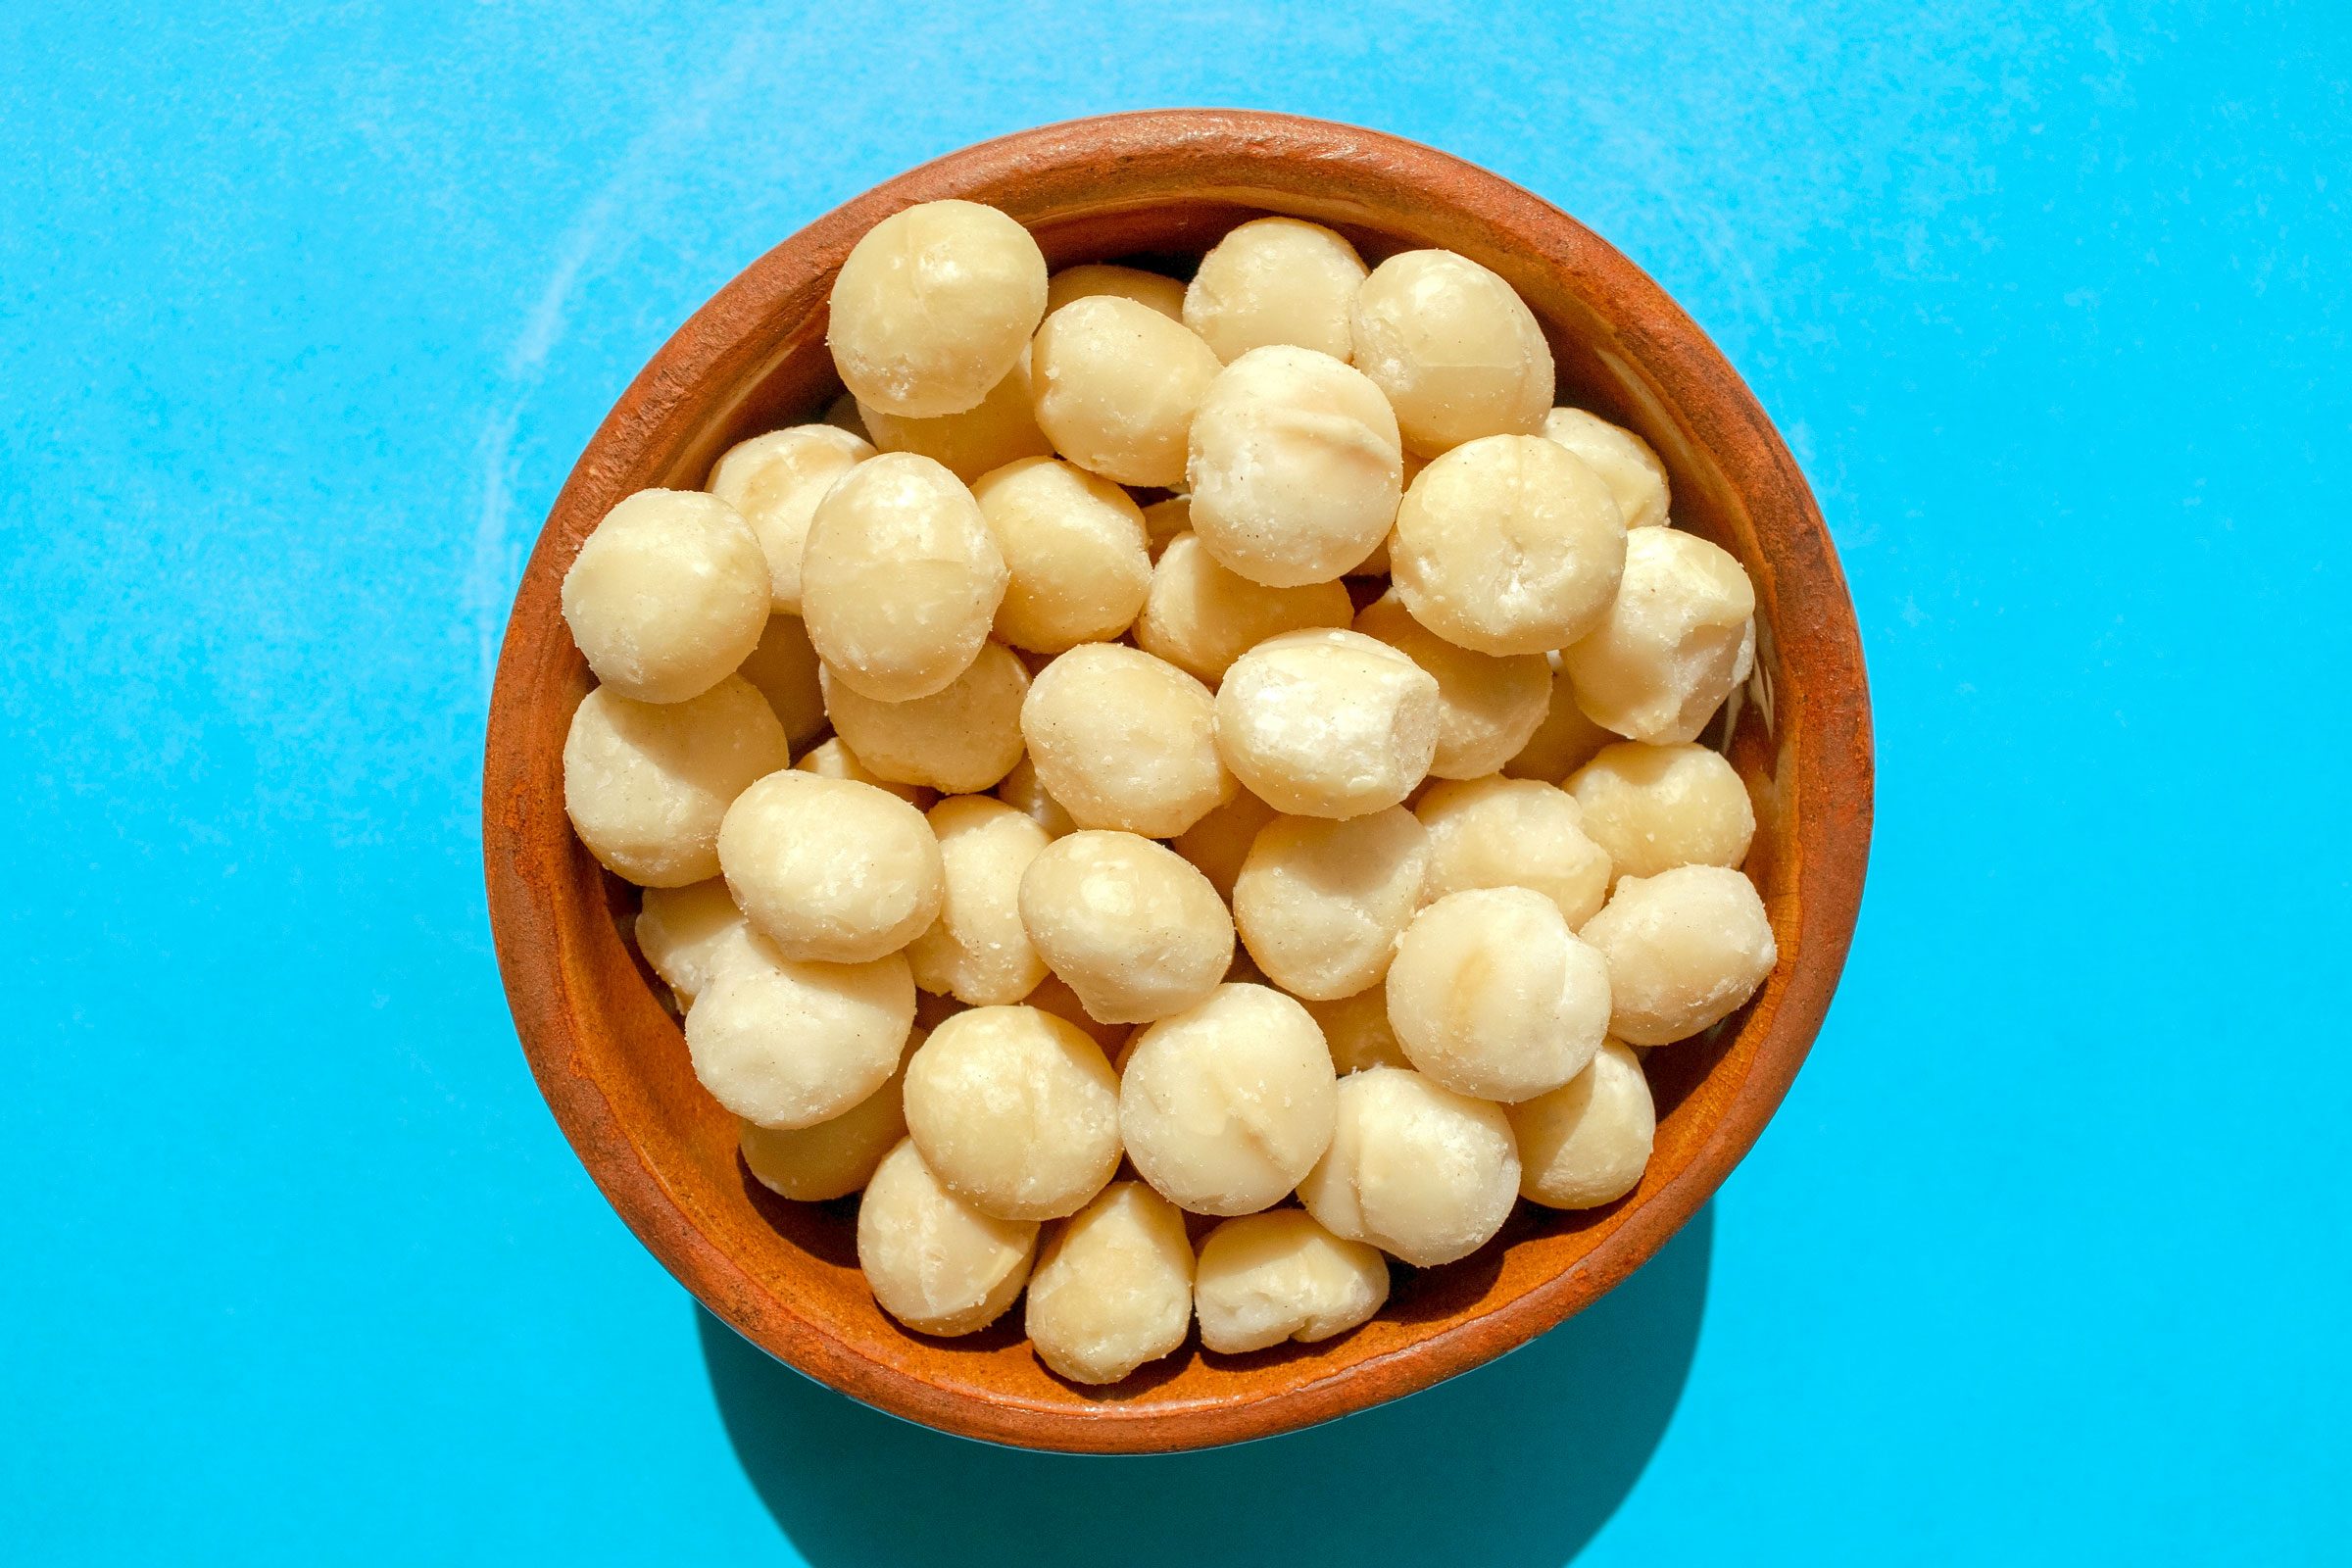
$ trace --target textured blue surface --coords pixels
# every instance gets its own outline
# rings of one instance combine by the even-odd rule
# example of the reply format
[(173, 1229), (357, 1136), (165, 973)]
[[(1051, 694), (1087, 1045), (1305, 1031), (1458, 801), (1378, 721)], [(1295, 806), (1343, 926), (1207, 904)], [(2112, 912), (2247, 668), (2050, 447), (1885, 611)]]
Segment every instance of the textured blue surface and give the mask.
[[(0, 777), (13, 1078), (0, 1103), (0, 1548), (12, 1561), (1064, 1561), (1213, 1555), (1306, 1562), (1323, 1528), (1367, 1560), (1878, 1562), (2347, 1560), (2348, 1365), (2346, 706), (2352, 14), (2341, 9), (1708, 4), (1569, 13), (1558, 4), (1310, 7), (1049, 5), (1018, 25), (951, 3), (910, 24), (850, 8), (446, 5), (261, 24), (210, 7), (0, 6)], [(1576, 212), (1656, 275), (1726, 348), (1805, 463), (1844, 554), (1872, 663), (1882, 773), (1870, 899), (1838, 1005), (1786, 1109), (1702, 1220), (1622, 1294), (1515, 1358), (1411, 1402), (1301, 1438), (1175, 1461), (1077, 1461), (997, 1453), (894, 1424), (773, 1369), (701, 1315), (603, 1204), (556, 1133), (514, 1048), (490, 955), (477, 869), (475, 784), (487, 669), (520, 558), (575, 452), (634, 370), (692, 308), (767, 245), (882, 176), (985, 135), (1085, 113), (1169, 102), (1270, 106), (1379, 125), (1485, 163)]]

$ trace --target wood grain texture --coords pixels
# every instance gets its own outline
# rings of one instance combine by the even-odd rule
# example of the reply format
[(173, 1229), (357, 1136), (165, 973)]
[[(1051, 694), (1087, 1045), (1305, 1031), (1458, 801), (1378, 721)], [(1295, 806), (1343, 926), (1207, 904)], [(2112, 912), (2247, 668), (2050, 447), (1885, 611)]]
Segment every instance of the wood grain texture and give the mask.
[[(645, 1244), (713, 1313), (806, 1374), (900, 1416), (969, 1437), (1047, 1449), (1149, 1452), (1267, 1437), (1403, 1396), (1495, 1357), (1580, 1310), (1651, 1256), (1720, 1185), (1780, 1104), (1827, 1011), (1859, 908), (1870, 833), (1873, 768), (1866, 682), (1853, 612), (1829, 536), (1798, 467), (1749, 392), (1697, 326), (1639, 269), (1560, 211), (1495, 176), (1433, 150), (1364, 129), (1253, 112), (1173, 111), (1109, 117), (1036, 129), (961, 151), (892, 180), (821, 219), (758, 261), (686, 322), (630, 386), (576, 464), (526, 564), (499, 661), (484, 760), (484, 846), (492, 929), (518, 1034), (545, 1096), (589, 1172)], [(1020, 1337), (1018, 1309), (987, 1333), (953, 1342), (908, 1335), (879, 1313), (854, 1265), (853, 1201), (808, 1207), (771, 1200), (740, 1168), (731, 1121), (694, 1082), (677, 1024), (659, 1004), (615, 925), (630, 901), (573, 838), (562, 808), (561, 752), (568, 717), (590, 681), (559, 615), (558, 585), (583, 538), (613, 503), (647, 485), (701, 486), (715, 456), (754, 432), (811, 417), (839, 388), (822, 342), (830, 281), (857, 237), (893, 210), (944, 196), (993, 203), (1033, 228), (1052, 263), (1200, 252), (1241, 217), (1272, 211), (1330, 222), (1378, 258), (1431, 245), (1470, 255), (1510, 280), (1544, 322), (1557, 357), (1561, 396), (1640, 430), (1671, 469), (1677, 523), (1730, 548), (1753, 575), (1758, 597), (1758, 674), (1728, 723), (1727, 749), (1755, 800), (1759, 827), (1747, 868), (1763, 891), (1782, 959), (1755, 1000), (1705, 1037), (1649, 1054), (1660, 1118), (1654, 1156), (1638, 1192), (1603, 1209), (1565, 1215), (1522, 1206), (1496, 1241), (1463, 1263), (1400, 1275), (1379, 1319), (1334, 1342), (1227, 1357), (1189, 1347), (1107, 1393), (1080, 1391), (1046, 1372)]]

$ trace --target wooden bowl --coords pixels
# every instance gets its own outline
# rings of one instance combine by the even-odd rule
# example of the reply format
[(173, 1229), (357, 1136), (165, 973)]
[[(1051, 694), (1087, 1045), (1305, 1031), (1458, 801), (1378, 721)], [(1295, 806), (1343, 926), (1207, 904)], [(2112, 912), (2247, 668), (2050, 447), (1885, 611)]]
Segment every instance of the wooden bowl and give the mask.
[[(1586, 228), (1536, 196), (1447, 155), (1372, 131), (1263, 113), (1152, 112), (1052, 125), (966, 149), (889, 181), (820, 220), (756, 262), (686, 322), (629, 387), (577, 463), (530, 558), (507, 630), (490, 711), (484, 777), (484, 850), (495, 941), (521, 1043), (548, 1102), (590, 1173), (645, 1244), (712, 1311), (786, 1363), (867, 1403), (945, 1431), (1019, 1446), (1093, 1451), (1173, 1450), (1271, 1436), (1400, 1396), (1496, 1357), (1583, 1308), (1651, 1256), (1720, 1185), (1781, 1102), (1823, 1018), (1846, 952), (1862, 890), (1872, 805), (1872, 756), (1864, 671), (1853, 613), (1829, 536), (1799, 469), (1752, 396), (1701, 331), (1647, 276)], [(1052, 263), (1200, 253), (1240, 218), (1268, 211), (1316, 220), (1348, 233), (1371, 260), (1411, 247), (1449, 247), (1510, 280), (1544, 322), (1557, 360), (1560, 396), (1642, 432), (1670, 466), (1676, 522), (1734, 551), (1758, 592), (1756, 673), (1728, 717), (1728, 752), (1750, 787), (1759, 825), (1747, 869), (1764, 893), (1782, 957), (1755, 1001), (1707, 1036), (1649, 1055), (1660, 1118), (1653, 1158), (1637, 1193), (1601, 1210), (1559, 1214), (1523, 1203), (1500, 1237), (1467, 1261), (1424, 1272), (1403, 1270), (1378, 1319), (1336, 1341), (1227, 1357), (1188, 1348), (1107, 1392), (1085, 1392), (1047, 1373), (1022, 1339), (1018, 1310), (982, 1335), (947, 1341), (908, 1334), (879, 1313), (854, 1264), (854, 1200), (810, 1207), (774, 1200), (740, 1166), (733, 1123), (693, 1079), (681, 1035), (620, 933), (635, 894), (606, 875), (570, 832), (562, 804), (561, 746), (590, 677), (559, 615), (559, 582), (584, 537), (612, 505), (644, 486), (701, 487), (716, 455), (750, 434), (813, 417), (839, 390), (824, 343), (827, 292), (850, 247), (873, 222), (910, 203), (952, 196), (994, 204), (1031, 227)]]

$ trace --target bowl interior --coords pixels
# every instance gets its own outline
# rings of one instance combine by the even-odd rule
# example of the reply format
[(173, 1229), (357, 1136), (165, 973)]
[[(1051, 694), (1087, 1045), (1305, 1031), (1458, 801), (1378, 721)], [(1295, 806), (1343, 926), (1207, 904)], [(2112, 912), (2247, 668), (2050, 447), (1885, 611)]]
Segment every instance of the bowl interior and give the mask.
[[(1261, 117), (1121, 117), (1092, 138), (1065, 126), (963, 154), (886, 186), (781, 246), (695, 318), (640, 379), (581, 462), (530, 564), (501, 665), (486, 790), (486, 840), (500, 948), (527, 1051), (581, 1155), (638, 1233), (718, 1314), (801, 1369), (900, 1414), (995, 1440), (1074, 1448), (1174, 1447), (1263, 1435), (1408, 1392), (1518, 1345), (1598, 1295), (1661, 1246), (1753, 1141), (1810, 1042), (1850, 931), (1868, 812), (1867, 734), (1849, 607), (1803, 480), (1741, 386), (1696, 329), (1631, 264), (1534, 197), (1446, 158), (1367, 133)], [(621, 936), (637, 899), (571, 839), (561, 808), (561, 738), (589, 677), (554, 610), (554, 588), (583, 534), (618, 497), (644, 486), (701, 487), (716, 456), (752, 433), (815, 418), (840, 389), (823, 343), (825, 288), (849, 243), (884, 212), (943, 193), (995, 202), (1030, 225), (1053, 265), (1119, 260), (1176, 271), (1243, 218), (1279, 212), (1335, 225), (1372, 260), (1423, 245), (1457, 249), (1505, 275), (1543, 321), (1557, 360), (1559, 397), (1641, 431), (1670, 467), (1675, 523), (1731, 549), (1756, 579), (1759, 601), (1756, 673), (1710, 732), (1747, 782), (1759, 824), (1748, 867), (1771, 910), (1783, 958), (1757, 1000), (1704, 1037), (1648, 1055), (1660, 1116), (1654, 1156), (1638, 1192), (1604, 1209), (1563, 1214), (1522, 1205), (1496, 1241), (1466, 1261), (1425, 1272), (1397, 1266), (1391, 1304), (1373, 1322), (1337, 1341), (1226, 1357), (1189, 1347), (1108, 1392), (1083, 1392), (1046, 1372), (1023, 1342), (1017, 1309), (986, 1333), (952, 1341), (909, 1335), (879, 1313), (855, 1265), (854, 1200), (812, 1206), (776, 1200), (748, 1177), (737, 1156), (733, 1122), (694, 1081), (679, 1029)], [(1228, 126), (1208, 148), (1137, 122), (1206, 119)], [(1265, 141), (1304, 136), (1321, 162)]]

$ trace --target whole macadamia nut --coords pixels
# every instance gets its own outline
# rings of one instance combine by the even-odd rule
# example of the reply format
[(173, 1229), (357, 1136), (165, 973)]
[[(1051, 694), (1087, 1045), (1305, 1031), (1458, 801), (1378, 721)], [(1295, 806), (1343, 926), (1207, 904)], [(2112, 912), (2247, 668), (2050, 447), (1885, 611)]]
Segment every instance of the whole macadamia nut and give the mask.
[(1615, 599), (1628, 558), (1627, 534), (1614, 501), (1595, 473), (1565, 449), (1539, 437), (1497, 436), (1470, 442), (1429, 463), (1402, 501), (1389, 547), (1395, 590), (1415, 621), (1449, 642), (1492, 655), (1540, 655), (1561, 648), (1601, 624)]
[(762, 1127), (807, 1128), (844, 1113), (881, 1088), (897, 1069), (914, 1018), (914, 987), (904, 956), (894, 954), (863, 964), (806, 962), (782, 957), (764, 941), (751, 941), (733, 951), (687, 1014), (684, 1032), (694, 1072), (705, 1088), (728, 1110)]
[(1018, 912), (1018, 890), (1030, 862), (1053, 840), (1044, 828), (1015, 808), (984, 796), (955, 796), (936, 805), (926, 817), (939, 844), (944, 869), (944, 898), (937, 921), (908, 945), (907, 955), (917, 985), (928, 992), (951, 994), (973, 1007), (1019, 1003), (1045, 978), (1046, 965), (1029, 939)]
[(1357, 292), (1351, 320), (1354, 361), (1394, 406), (1406, 446), (1430, 458), (1480, 437), (1506, 434), (1532, 435), (1541, 430), (1553, 399), (1553, 361), (1535, 316), (1505, 281), (1483, 266), (1450, 252), (1425, 249), (1393, 256), (1375, 269)]
[(1522, 1162), (1521, 1193), (1531, 1200), (1553, 1208), (1574, 1209), (1597, 1206), (1624, 1197), (1639, 1184), (1652, 1150), (1655, 1128), (1654, 1103), (1639, 1056), (1622, 1043), (1610, 1039), (1584, 1071), (1563, 1087), (1508, 1108)]
[(1608, 1032), (1611, 1016), (1611, 977), (1600, 951), (1579, 939), (1549, 897), (1523, 887), (1450, 893), (1420, 911), (1401, 937), (1386, 980), (1391, 1021), (1405, 1054), (1424, 1075), (1459, 1093), (1505, 1102), (1523, 1101), (1556, 1088), (1586, 1068)]
[(1700, 864), (1736, 867), (1744, 859), (1756, 829), (1755, 815), (1745, 786), (1726, 757), (1690, 742), (1652, 746), (1636, 741), (1608, 745), (1567, 780), (1566, 788), (1582, 809), (1586, 832), (1608, 853), (1615, 876), (1648, 877), (1681, 865)]
[(827, 778), (849, 780), (880, 788), (911, 804), (919, 810), (926, 810), (937, 798), (937, 792), (928, 787), (887, 779), (866, 766), (837, 735), (823, 741), (802, 756), (794, 765), (797, 770)]
[(755, 648), (766, 626), (770, 605), (767, 568), (752, 529), (732, 507), (710, 494), (657, 489), (638, 492), (617, 504), (588, 536), (562, 582), (562, 613), (592, 671), (616, 695), (647, 703), (676, 703), (699, 696), (734, 672)]
[(1356, 995), (1332, 1001), (1307, 1001), (1303, 1003), (1321, 1029), (1337, 1072), (1343, 1075), (1381, 1065), (1407, 1067), (1412, 1065), (1401, 1050), (1389, 1019), (1385, 984), (1376, 984)]
[(1508, 776), (1558, 784), (1618, 737), (1590, 720), (1577, 706), (1572, 683), (1564, 675), (1560, 654), (1556, 650), (1546, 657), (1553, 676), (1546, 715), (1523, 749), (1500, 769)]
[(748, 1121), (740, 1122), (739, 1147), (746, 1165), (760, 1184), (781, 1197), (799, 1201), (826, 1201), (859, 1191), (867, 1184), (884, 1155), (906, 1136), (903, 1097), (904, 1065), (879, 1089), (837, 1116), (802, 1129), (764, 1128)]
[(1144, 605), (1152, 574), (1141, 509), (1119, 486), (1067, 463), (1031, 457), (999, 468), (978, 479), (973, 492), (1008, 568), (1009, 582), (995, 620), (996, 636), (1015, 647), (1054, 655), (1083, 643), (1108, 641), (1126, 630)]
[(1747, 1002), (1770, 973), (1778, 951), (1763, 902), (1744, 873), (1725, 867), (1687, 864), (1647, 878), (1626, 877), (1618, 882), (1608, 904), (1579, 934), (1607, 960), (1612, 997), (1610, 1034), (1632, 1046), (1669, 1045), (1704, 1031)]
[(918, 204), (888, 217), (863, 234), (845, 261), (832, 289), (827, 338), (836, 368), (861, 408), (908, 417), (929, 417), (966, 412), (981, 403), (1021, 358), (1045, 312), (1048, 284), (1047, 266), (1036, 242), (1016, 220), (989, 207), (954, 200)]
[(1241, 1353), (1290, 1341), (1319, 1343), (1367, 1322), (1387, 1300), (1390, 1285), (1388, 1265), (1375, 1247), (1335, 1237), (1303, 1210), (1281, 1209), (1223, 1220), (1201, 1244), (1194, 1290), (1203, 1347), (1217, 1353)]
[(1172, 841), (1174, 849), (1206, 876), (1222, 898), (1230, 902), (1241, 869), (1259, 831), (1280, 814), (1248, 790), (1237, 790), (1231, 800), (1215, 808)]
[(1494, 1237), (1510, 1213), (1519, 1186), (1520, 1164), (1510, 1124), (1501, 1107), (1446, 1089), (1417, 1071), (1395, 1067), (1375, 1067), (1349, 1075), (1338, 1084), (1337, 1121), (1330, 1148), (1298, 1187), (1298, 1196), (1313, 1218), (1336, 1236), (1375, 1247), (1416, 1266), (1433, 1266), (1465, 1257)]
[(1146, 1181), (1173, 1202), (1195, 1212), (1224, 1216), (1253, 1212), (1277, 1201), (1303, 1178), (1332, 1139), (1336, 1081), (1331, 1059), (1312, 1018), (1298, 1002), (1262, 985), (1225, 984), (1198, 1005), (1152, 1024), (1135, 1039), (1125, 1056), (1120, 1090), (1121, 1127), (1130, 1158)]
[(1552, 679), (1546, 658), (1539, 653), (1499, 657), (1465, 649), (1432, 633), (1411, 617), (1394, 591), (1356, 613), (1352, 629), (1397, 648), (1437, 681), (1440, 699), (1437, 748), (1429, 771), (1443, 779), (1474, 779), (1494, 773), (1528, 742), (1547, 711)]
[(1214, 352), (1188, 328), (1146, 305), (1113, 294), (1083, 297), (1054, 312), (1039, 329), (1030, 356), (1036, 418), (1056, 451), (1088, 470), (1125, 484), (1173, 487), (1183, 484), (1188, 436), (1195, 413), (1220, 367)]
[(580, 840), (604, 866), (627, 880), (648, 887), (681, 887), (718, 874), (718, 828), (729, 807), (751, 783), (785, 766), (790, 754), (782, 727), (760, 693), (740, 678), (728, 677), (696, 698), (672, 704), (637, 703), (604, 686), (591, 691), (573, 712), (563, 754), (565, 809)]
[(647, 888), (633, 931), (637, 947), (657, 975), (669, 987), (681, 1009), (690, 1007), (695, 997), (710, 983), (724, 953), (749, 927), (721, 879), (713, 878), (678, 888)]
[(822, 730), (826, 721), (819, 672), (820, 662), (797, 614), (776, 613), (770, 617), (758, 645), (737, 671), (765, 697), (785, 730), (789, 743), (796, 748), (806, 745)]
[(1653, 449), (1639, 435), (1577, 408), (1554, 408), (1545, 417), (1542, 433), (1585, 461), (1600, 476), (1615, 498), (1628, 529), (1667, 524), (1670, 499), (1667, 470)]
[(1357, 994), (1385, 976), (1397, 939), (1414, 917), (1429, 858), (1426, 832), (1410, 810), (1396, 807), (1347, 820), (1282, 816), (1259, 832), (1235, 882), (1232, 905), (1237, 929), (1251, 957), (1273, 982), (1300, 999), (1329, 1001)]
[(1183, 295), (1183, 319), (1227, 364), (1263, 345), (1291, 345), (1314, 350), (1344, 362), (1351, 358), (1351, 312), (1368, 270), (1350, 243), (1327, 227), (1294, 219), (1271, 217), (1246, 221), (1227, 233), (1205, 256)]
[(879, 776), (956, 794), (990, 789), (1003, 779), (1024, 754), (1019, 718), (1031, 680), (1019, 660), (1000, 644), (984, 644), (968, 667), (939, 692), (903, 702), (878, 701), (860, 694), (829, 666), (821, 674), (824, 703), (840, 736), (860, 763)]
[(818, 502), (855, 465), (875, 455), (875, 448), (861, 437), (825, 422), (783, 429), (748, 439), (729, 450), (714, 466), (708, 489), (736, 510), (751, 527), (767, 565), (771, 604), (776, 612), (800, 613), (803, 556), (807, 532)]
[(1401, 486), (1401, 456), (1396, 416), (1377, 387), (1351, 367), (1311, 349), (1273, 345), (1246, 353), (1214, 378), (1192, 423), (1186, 476), (1192, 526), (1212, 557), (1239, 575), (1271, 586), (1298, 586), (1330, 580), (1357, 566), (1379, 545), (1396, 515)]
[(745, 791), (729, 808), (718, 833), (718, 857), (728, 887), (755, 929), (788, 958), (857, 964), (896, 953), (934, 922), (945, 895), (941, 850), (920, 810), (877, 787), (792, 770), (772, 773)]
[(1367, 814), (1398, 804), (1424, 779), (1435, 754), (1441, 704), (1437, 681), (1400, 651), (1360, 633), (1337, 629), (1291, 632), (1261, 644), (1230, 665), (1215, 697), (1215, 742), (1227, 764), (1244, 786), (1284, 813), (1341, 818)]
[(875, 409), (863, 411), (863, 419), (880, 451), (911, 453), (939, 462), (968, 485), (994, 469), (1024, 458), (1051, 456), (1052, 447), (1035, 420), (1026, 353), (978, 405), (968, 411), (927, 418), (906, 418)]
[(1182, 1212), (1139, 1181), (1115, 1183), (1051, 1234), (1028, 1285), (1025, 1327), (1039, 1359), (1057, 1375), (1087, 1386), (1116, 1383), (1146, 1363), (1173, 1353), (1184, 1342), (1192, 1317), (1194, 1258)]
[(1162, 659), (1116, 644), (1087, 644), (1061, 655), (1035, 677), (1021, 710), (1020, 728), (1041, 782), (1080, 827), (1117, 829), (1158, 839), (1179, 835), (1231, 796), (1236, 785), (1219, 753), (1215, 700), (1200, 682)]
[(1187, 533), (1169, 542), (1152, 570), (1148, 595), (1133, 629), (1137, 645), (1214, 687), (1235, 660), (1256, 645), (1285, 632), (1317, 627), (1346, 627), (1353, 610), (1346, 588), (1336, 581), (1282, 588), (1269, 587), (1241, 576), (1217, 563), (1194, 534)]
[(941, 1022), (907, 1061), (905, 1111), (910, 1136), (937, 1178), (989, 1213), (1004, 1218), (1036, 1220), (1072, 1214), (1104, 1187), (1116, 1169), (1120, 1153), (1119, 1083), (1101, 1048), (1073, 1025), (1034, 1007), (977, 1006)]
[(1049, 839), (1059, 837), (1075, 829), (1076, 823), (1044, 786), (1037, 774), (1033, 760), (1025, 753), (994, 790), (997, 798), (1026, 815), (1046, 832)]
[(1612, 603), (1591, 630), (1563, 650), (1563, 662), (1580, 707), (1592, 719), (1622, 736), (1654, 744), (1694, 740), (1740, 677), (1742, 648), (1751, 646), (1754, 588), (1737, 560), (1725, 550), (1678, 528), (1642, 528), (1629, 535), (1622, 582)]
[(1111, 295), (1143, 305), (1173, 320), (1182, 322), (1186, 285), (1176, 279), (1137, 269), (1106, 264), (1082, 264), (1054, 272), (1049, 279), (1047, 311), (1048, 316), (1078, 299)]
[(856, 1243), (858, 1266), (881, 1308), (906, 1327), (922, 1333), (951, 1337), (973, 1333), (993, 1322), (1010, 1306), (1028, 1279), (1038, 1231), (1037, 1222), (995, 1218), (943, 1184), (929, 1168), (909, 1137), (886, 1154), (868, 1182), (858, 1206)]
[(1557, 785), (1532, 780), (1493, 778), (1436, 784), (1417, 801), (1414, 812), (1429, 833), (1429, 861), (1422, 888), (1423, 901), (1431, 904), (1451, 894), (1478, 889), (1523, 887), (1550, 897), (1571, 929), (1579, 928), (1603, 906), (1612, 873), (1611, 857), (1588, 835), (1576, 801)]
[(1032, 860), (1017, 894), (1023, 925), (1049, 967), (1074, 990), (1089, 1015), (1102, 1023), (1143, 1023), (1182, 1010), (1207, 998), (1231, 964), (1235, 940), (1231, 916), (1204, 875), (1164, 846), (1131, 833), (1084, 830), (1057, 839)]

